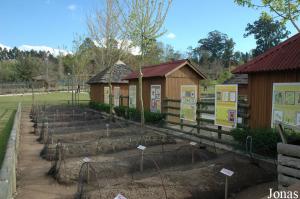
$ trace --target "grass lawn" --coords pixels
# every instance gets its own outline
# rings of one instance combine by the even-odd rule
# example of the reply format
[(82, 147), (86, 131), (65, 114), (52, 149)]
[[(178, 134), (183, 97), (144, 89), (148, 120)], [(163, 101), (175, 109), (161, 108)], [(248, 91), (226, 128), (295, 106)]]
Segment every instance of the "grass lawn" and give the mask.
[[(63, 92), (53, 92), (49, 93), (35, 94), (34, 97), (36, 103), (42, 104), (46, 103), (47, 104), (58, 104), (67, 103), (67, 100), (71, 100), (71, 93)], [(32, 105), (32, 95), (26, 95), (22, 96), (0, 96), (0, 110), (5, 109), (16, 109), (17, 106), (19, 102), (21, 102), (23, 107), (28, 107)], [(81, 93), (79, 97), (79, 100), (89, 100), (89, 94), (87, 93)]]
[[(0, 167), (2, 162), (5, 152), (7, 142), (13, 123), (15, 113), (19, 102), (21, 102), (23, 107), (30, 107), (32, 104), (32, 95), (27, 95), (21, 96), (0, 96)], [(34, 95), (35, 103), (42, 104), (66, 104), (69, 102), (66, 100), (71, 100), (72, 93), (62, 92), (55, 92), (51, 93), (36, 94)], [(89, 100), (90, 98), (88, 93), (81, 93), (78, 100)]]

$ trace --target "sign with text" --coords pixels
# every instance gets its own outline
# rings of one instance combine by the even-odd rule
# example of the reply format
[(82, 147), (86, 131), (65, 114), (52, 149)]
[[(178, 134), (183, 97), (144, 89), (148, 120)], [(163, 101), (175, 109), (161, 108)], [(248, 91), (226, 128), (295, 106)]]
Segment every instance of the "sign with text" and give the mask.
[(136, 85), (130, 85), (129, 88), (129, 108), (136, 108)]
[(181, 94), (180, 113), (180, 119), (191, 121), (196, 121), (196, 117), (197, 101), (197, 86), (195, 85), (182, 85), (181, 88)]
[(109, 104), (109, 87), (106, 87), (105, 85), (104, 90), (104, 102), (105, 104)]
[(290, 125), (296, 126), (300, 126), (300, 83), (298, 82), (296, 83), (273, 83), (272, 107), (272, 115), (271, 126), (274, 127), (275, 122), (281, 122)]
[(153, 112), (161, 112), (161, 85), (151, 85), (151, 91), (150, 96), (151, 94), (150, 103), (150, 111)]
[(226, 85), (216, 85), (215, 88), (215, 125), (220, 126), (226, 127), (235, 128), (237, 123), (237, 113), (238, 93), (238, 85), (236, 84), (230, 84)]
[(229, 177), (231, 177), (234, 173), (234, 172), (225, 168), (221, 168), (223, 169), (219, 172)]
[(114, 106), (119, 106), (120, 98), (120, 87), (114, 87)]

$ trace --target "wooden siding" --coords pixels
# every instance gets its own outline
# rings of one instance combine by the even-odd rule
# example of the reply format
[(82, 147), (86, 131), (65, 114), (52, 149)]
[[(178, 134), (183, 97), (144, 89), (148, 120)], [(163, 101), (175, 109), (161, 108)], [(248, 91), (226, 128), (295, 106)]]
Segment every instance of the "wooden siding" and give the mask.
[(248, 84), (239, 84), (238, 87), (238, 95), (241, 96), (247, 96), (248, 94)]
[[(104, 87), (107, 86), (108, 86), (108, 84), (100, 83), (102, 84), (98, 83), (100, 84), (91, 84), (90, 87), (90, 95), (91, 101), (102, 103), (104, 103)], [(128, 84), (121, 84), (113, 83), (112, 85), (114, 91), (114, 87), (120, 87), (120, 95), (124, 96), (128, 96)], [(127, 104), (128, 103), (126, 99), (126, 103), (124, 100), (123, 104)]]
[(292, 82), (300, 82), (300, 70), (294, 71), (289, 72), (285, 71), (281, 72), (277, 72), (259, 73), (249, 74), (248, 97), (250, 105), (250, 128), (267, 128), (271, 127), (272, 101), (272, 95), (273, 83)]
[(200, 93), (200, 88), (199, 86), (201, 78), (190, 68), (187, 66), (185, 66), (176, 71), (166, 77), (166, 96), (170, 99), (180, 99), (181, 85), (196, 85), (197, 87), (197, 96), (199, 99)]
[[(144, 110), (146, 111), (150, 111), (150, 100), (151, 98), (150, 93), (151, 89), (151, 85), (161, 85), (161, 104), (163, 98), (164, 100), (166, 92), (165, 91), (165, 78), (159, 77), (154, 77), (152, 78), (143, 78), (143, 94)], [(136, 85), (137, 91), (137, 97), (136, 101), (137, 105), (137, 109), (141, 110), (140, 109), (140, 102), (138, 82), (138, 79), (133, 79), (135, 80), (130, 80), (129, 85)], [(161, 106), (162, 107), (163, 107), (162, 103)]]

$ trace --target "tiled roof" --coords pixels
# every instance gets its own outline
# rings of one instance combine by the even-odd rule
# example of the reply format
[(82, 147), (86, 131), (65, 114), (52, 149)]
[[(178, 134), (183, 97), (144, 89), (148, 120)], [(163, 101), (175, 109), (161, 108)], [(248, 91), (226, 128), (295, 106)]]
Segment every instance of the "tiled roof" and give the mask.
[(300, 32), (280, 44), (270, 49), (264, 53), (256, 57), (247, 63), (240, 66), (231, 72), (235, 73), (244, 73), (265, 72), (272, 71), (295, 70), (300, 70)]
[[(118, 61), (114, 66), (114, 70), (112, 74), (112, 83), (128, 83), (128, 81), (122, 79), (132, 72), (132, 69), (121, 61)], [(86, 83), (90, 84), (103, 83), (108, 83), (110, 74), (109, 73), (109, 68), (107, 68), (105, 69), (94, 76)]]
[(225, 81), (224, 84), (237, 84), (244, 85), (248, 84), (248, 74), (234, 74), (231, 78)]
[[(197, 73), (204, 78), (206, 78), (204, 74), (202, 74), (198, 67), (193, 65), (188, 59), (185, 59), (181, 60), (171, 61), (155, 65), (143, 67), (142, 69), (142, 73), (144, 78), (151, 77), (163, 77), (172, 71), (186, 63), (186, 64), (190, 64)], [(139, 71), (134, 71), (126, 77), (123, 79), (127, 80), (132, 79), (137, 79), (139, 76)]]

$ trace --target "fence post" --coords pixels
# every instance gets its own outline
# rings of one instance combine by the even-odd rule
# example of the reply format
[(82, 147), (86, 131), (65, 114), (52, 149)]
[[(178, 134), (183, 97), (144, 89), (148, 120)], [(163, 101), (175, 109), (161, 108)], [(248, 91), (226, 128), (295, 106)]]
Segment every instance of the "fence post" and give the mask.
[(218, 140), (219, 139), (223, 138), (222, 137), (221, 131), (220, 133), (219, 131), (223, 130), (222, 129), (222, 126), (218, 126)]
[(196, 119), (197, 123), (197, 134), (200, 134), (200, 127), (199, 129), (200, 125), (200, 121), (201, 113), (200, 112), (201, 108), (200, 101), (198, 101), (197, 104), (197, 111), (196, 109), (197, 115)]

